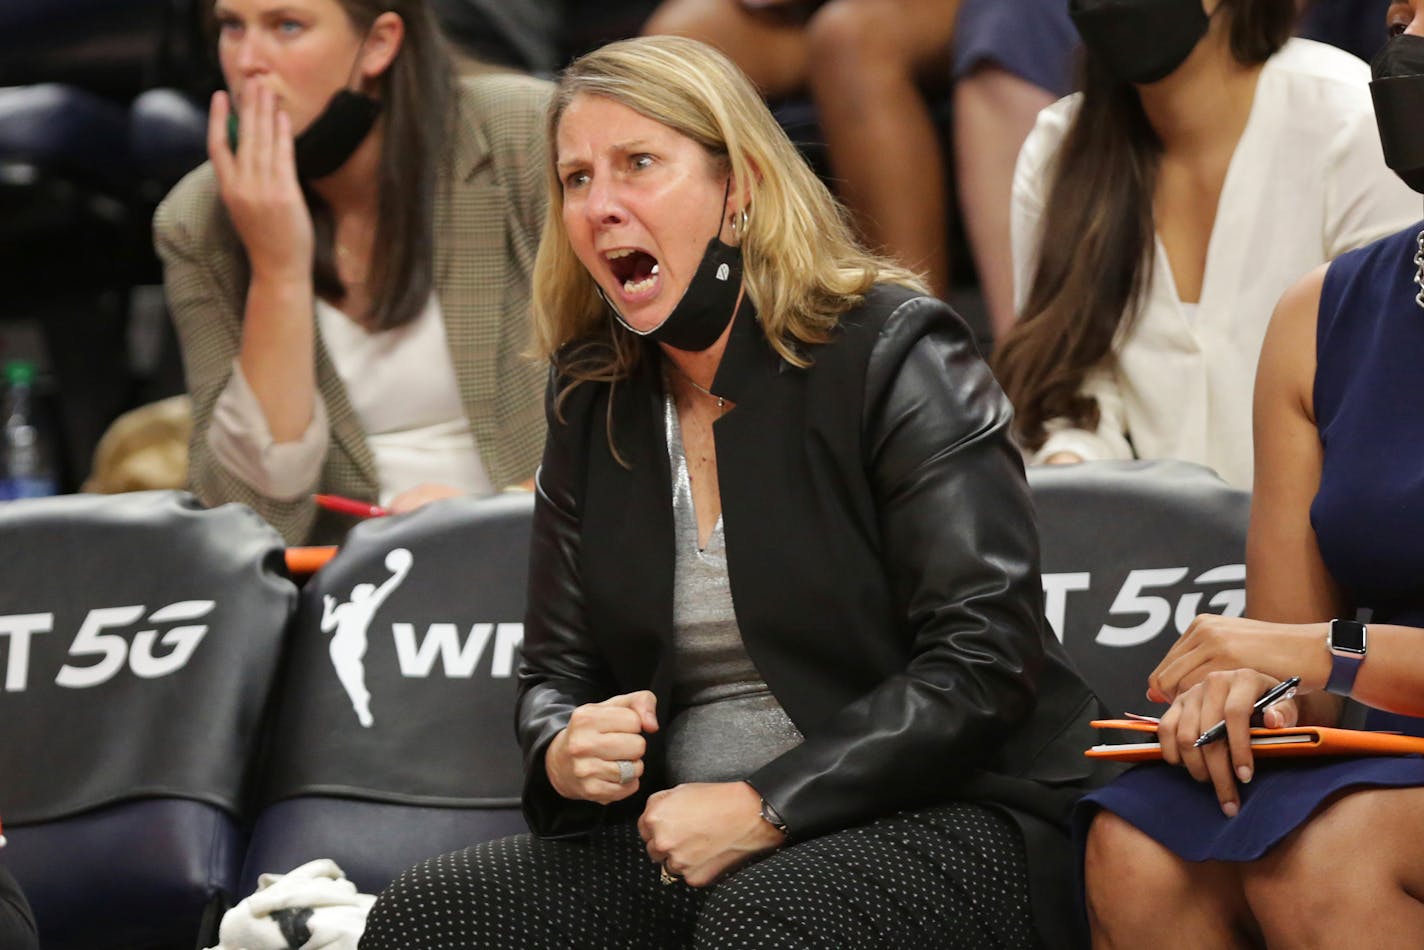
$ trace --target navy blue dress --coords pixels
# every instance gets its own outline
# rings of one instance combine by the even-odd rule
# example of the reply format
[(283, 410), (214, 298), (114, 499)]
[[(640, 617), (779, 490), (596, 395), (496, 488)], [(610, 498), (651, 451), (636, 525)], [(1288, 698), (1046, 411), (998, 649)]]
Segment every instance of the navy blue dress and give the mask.
[[(1326, 273), (1318, 316), (1314, 408), (1324, 450), (1321, 485), (1309, 512), (1324, 563), (1355, 606), (1371, 610), (1371, 621), (1424, 627), (1424, 368), (1424, 310), (1414, 301), (1418, 226), (1336, 258)], [(1211, 785), (1194, 781), (1184, 768), (1155, 764), (1136, 767), (1081, 801), (1074, 818), (1079, 843), (1097, 807), (1111, 810), (1186, 860), (1254, 861), (1303, 822), (1329, 797), (1346, 788), (1424, 786), (1424, 756), (1259, 761), (1253, 782), (1242, 787), (1239, 816), (1229, 820), (1221, 812)], [(1424, 735), (1424, 720), (1370, 710), (1364, 727)]]

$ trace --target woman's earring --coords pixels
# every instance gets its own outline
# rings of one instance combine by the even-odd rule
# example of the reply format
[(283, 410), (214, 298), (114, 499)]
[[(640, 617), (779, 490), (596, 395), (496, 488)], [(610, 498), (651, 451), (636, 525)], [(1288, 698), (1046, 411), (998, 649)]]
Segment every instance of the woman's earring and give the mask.
[(731, 228), (733, 235), (739, 238), (744, 238), (747, 231), (749, 218), (747, 210), (743, 208), (739, 212), (735, 212), (732, 216), (730, 222)]

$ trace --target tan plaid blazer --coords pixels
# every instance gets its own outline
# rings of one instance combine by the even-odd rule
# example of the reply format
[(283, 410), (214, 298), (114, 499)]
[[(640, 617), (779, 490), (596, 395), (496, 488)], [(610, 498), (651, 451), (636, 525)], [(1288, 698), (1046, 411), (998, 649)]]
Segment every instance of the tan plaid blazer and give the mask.
[[(436, 213), (436, 285), (464, 407), (482, 459), (496, 485), (510, 485), (531, 478), (540, 459), (545, 433), (542, 400), (547, 367), (528, 359), (531, 275), (546, 204), (544, 116), (551, 86), (543, 81), (512, 74), (462, 78), (458, 87), (459, 117)], [(263, 496), (220, 464), (208, 447), (207, 434), (216, 401), (229, 380), (240, 345), (246, 286), (241, 246), (220, 199), (211, 165), (205, 164), (180, 181), (158, 209), (154, 221), (155, 244), (164, 265), (166, 293), (180, 343), (193, 410), (189, 487), (208, 506), (237, 501), (251, 506), (282, 533), (289, 544), (338, 543), (352, 522), (319, 509), (307, 498), (286, 502)], [(312, 489), (374, 501), (378, 492), (374, 461), (357, 416), (318, 336), (316, 378), (330, 421), (331, 440), (319, 479)]]

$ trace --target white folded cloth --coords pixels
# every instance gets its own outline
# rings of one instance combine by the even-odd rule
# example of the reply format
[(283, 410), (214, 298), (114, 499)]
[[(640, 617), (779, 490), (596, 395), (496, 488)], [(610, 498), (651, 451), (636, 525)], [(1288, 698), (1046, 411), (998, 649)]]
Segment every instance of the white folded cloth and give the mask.
[(329, 859), (318, 859), (302, 865), (286, 874), (263, 874), (259, 877), (257, 890), (226, 913), (220, 925), (219, 943), (208, 950), (356, 950), (374, 896), (358, 892), (336, 863)]

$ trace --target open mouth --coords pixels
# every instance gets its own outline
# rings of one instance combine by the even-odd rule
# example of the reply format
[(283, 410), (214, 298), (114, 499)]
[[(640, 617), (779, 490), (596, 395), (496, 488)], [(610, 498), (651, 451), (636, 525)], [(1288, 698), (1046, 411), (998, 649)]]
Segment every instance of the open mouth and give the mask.
[(622, 248), (607, 253), (605, 257), (615, 278), (622, 285), (624, 293), (631, 296), (647, 291), (655, 285), (659, 272), (658, 260), (646, 252), (633, 248)]

